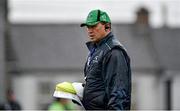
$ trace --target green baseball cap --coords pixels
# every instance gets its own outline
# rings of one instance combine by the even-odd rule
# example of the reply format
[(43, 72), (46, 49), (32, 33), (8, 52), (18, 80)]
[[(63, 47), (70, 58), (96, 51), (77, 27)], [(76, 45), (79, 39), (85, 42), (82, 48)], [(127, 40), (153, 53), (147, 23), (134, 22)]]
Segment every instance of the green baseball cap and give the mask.
[(86, 22), (81, 24), (80, 26), (82, 27), (85, 26), (91, 26), (95, 25), (100, 22), (111, 23), (111, 21), (107, 13), (101, 10), (97, 9), (98, 10), (92, 10), (88, 15), (86, 19)]

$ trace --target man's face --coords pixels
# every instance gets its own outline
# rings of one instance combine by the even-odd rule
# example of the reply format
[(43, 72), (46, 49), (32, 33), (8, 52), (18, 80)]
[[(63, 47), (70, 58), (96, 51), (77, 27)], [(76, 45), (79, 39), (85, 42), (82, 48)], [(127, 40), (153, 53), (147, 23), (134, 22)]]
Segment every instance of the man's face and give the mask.
[(100, 40), (106, 36), (105, 25), (101, 23), (99, 23), (93, 26), (87, 26), (88, 38), (89, 36), (90, 41), (96, 43), (100, 41)]

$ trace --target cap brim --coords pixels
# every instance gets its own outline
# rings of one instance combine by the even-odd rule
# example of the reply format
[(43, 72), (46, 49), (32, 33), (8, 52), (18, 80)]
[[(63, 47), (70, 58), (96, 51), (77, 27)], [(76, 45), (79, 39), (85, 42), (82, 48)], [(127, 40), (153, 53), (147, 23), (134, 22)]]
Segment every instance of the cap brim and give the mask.
[(78, 96), (74, 94), (69, 93), (61, 91), (55, 91), (53, 95), (53, 97), (60, 98), (69, 99), (73, 100), (77, 102), (82, 106), (83, 106)]
[(83, 23), (79, 26), (82, 27), (87, 26), (87, 24), (85, 23)]

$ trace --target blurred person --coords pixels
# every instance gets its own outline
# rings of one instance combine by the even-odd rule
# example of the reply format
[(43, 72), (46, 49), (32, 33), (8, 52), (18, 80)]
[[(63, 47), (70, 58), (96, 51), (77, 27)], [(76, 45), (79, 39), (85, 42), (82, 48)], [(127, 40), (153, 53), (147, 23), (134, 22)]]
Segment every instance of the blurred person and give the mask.
[(54, 110), (59, 111), (71, 110), (75, 110), (75, 105), (72, 104), (70, 100), (61, 98), (55, 98), (53, 102), (49, 105), (48, 110), (49, 111), (56, 111)]
[(83, 93), (83, 89), (84, 89), (82, 85), (82, 83), (76, 82), (70, 83), (72, 82), (61, 82), (63, 83), (58, 83), (55, 88), (55, 90), (53, 94), (53, 97), (56, 98), (63, 98), (68, 100), (72, 100), (69, 102), (74, 104), (72, 105), (76, 107), (73, 108), (73, 110), (77, 110), (77, 109), (79, 110), (84, 109), (84, 108), (81, 101)]
[(8, 89), (6, 94), (7, 102), (6, 104), (5, 102), (4, 109), (5, 110), (21, 110), (21, 106), (16, 99), (13, 91), (14, 90)]
[(0, 110), (4, 110), (4, 106), (1, 102), (0, 105)]
[(130, 59), (124, 48), (113, 34), (111, 30), (111, 21), (107, 13), (103, 11), (98, 9), (99, 10), (92, 10), (88, 15), (85, 23), (80, 24), (81, 27), (86, 26), (89, 40), (86, 44), (90, 52), (85, 65), (84, 70), (85, 80), (83, 97), (82, 102), (86, 110), (130, 110), (131, 102), (131, 76)]

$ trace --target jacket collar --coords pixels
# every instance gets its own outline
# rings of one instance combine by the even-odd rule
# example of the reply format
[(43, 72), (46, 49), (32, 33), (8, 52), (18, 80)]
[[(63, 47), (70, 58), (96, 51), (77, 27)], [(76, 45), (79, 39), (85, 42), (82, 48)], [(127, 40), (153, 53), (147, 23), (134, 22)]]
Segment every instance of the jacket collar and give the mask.
[(91, 42), (91, 41), (86, 43), (87, 46), (90, 51), (94, 48), (99, 47), (100, 46), (108, 40), (108, 39), (113, 37), (113, 33), (111, 31), (110, 33), (106, 35), (107, 36), (102, 39), (97, 43), (95, 43)]

